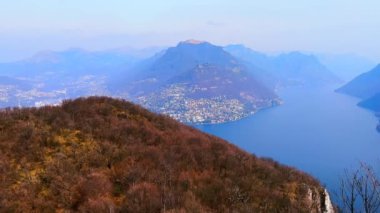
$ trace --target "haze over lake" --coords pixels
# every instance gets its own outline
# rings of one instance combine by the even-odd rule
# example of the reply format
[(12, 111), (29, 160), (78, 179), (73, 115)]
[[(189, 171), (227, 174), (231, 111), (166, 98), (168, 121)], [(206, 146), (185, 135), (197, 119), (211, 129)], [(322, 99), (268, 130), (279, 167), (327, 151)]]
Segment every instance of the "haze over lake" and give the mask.
[(215, 125), (200, 125), (196, 127), (204, 131), (221, 137), (258, 156), (269, 157), (284, 164), (293, 166), (309, 173), (316, 177), (332, 191), (336, 190), (338, 180), (344, 169), (357, 166), (360, 160), (370, 164), (377, 169), (380, 165), (380, 158), (379, 154), (380, 146), (380, 135), (376, 130), (377, 120), (373, 113), (357, 106), (358, 99), (334, 92), (338, 85), (318, 89), (299, 87), (280, 90), (279, 95), (285, 100), (283, 105), (261, 111), (254, 115), (239, 121)]

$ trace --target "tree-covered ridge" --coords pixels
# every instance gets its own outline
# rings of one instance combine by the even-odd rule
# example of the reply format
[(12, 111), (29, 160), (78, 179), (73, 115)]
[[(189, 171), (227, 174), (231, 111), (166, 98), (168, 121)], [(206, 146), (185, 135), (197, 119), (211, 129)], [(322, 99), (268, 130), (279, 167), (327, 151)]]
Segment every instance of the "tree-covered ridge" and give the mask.
[(125, 101), (103, 97), (92, 97), (66, 101), (59, 107), (46, 106), (41, 108), (7, 109), (0, 112), (0, 212), (61, 212), (65, 211), (98, 212), (277, 212), (319, 212), (323, 207), (323, 188), (311, 177), (294, 169), (280, 165), (274, 161), (257, 158), (220, 139), (179, 123), (165, 116), (153, 114), (140, 107)]

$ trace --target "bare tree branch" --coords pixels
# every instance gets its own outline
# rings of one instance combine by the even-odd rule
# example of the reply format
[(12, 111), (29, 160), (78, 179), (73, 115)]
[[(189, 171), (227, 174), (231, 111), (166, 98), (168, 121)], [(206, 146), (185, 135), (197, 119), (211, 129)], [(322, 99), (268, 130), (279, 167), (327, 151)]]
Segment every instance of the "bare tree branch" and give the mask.
[(349, 212), (353, 213), (357, 212), (374, 213), (378, 212), (380, 208), (380, 182), (373, 169), (368, 165), (362, 162), (361, 161), (359, 168), (351, 172), (345, 170), (344, 175), (340, 180), (339, 196), (341, 200), (342, 206), (342, 210), (345, 212)]

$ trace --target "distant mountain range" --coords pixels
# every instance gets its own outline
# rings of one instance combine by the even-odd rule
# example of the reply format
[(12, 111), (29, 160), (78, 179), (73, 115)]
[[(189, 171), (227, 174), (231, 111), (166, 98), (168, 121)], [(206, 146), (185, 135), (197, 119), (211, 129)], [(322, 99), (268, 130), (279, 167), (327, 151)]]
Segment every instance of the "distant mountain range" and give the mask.
[(223, 48), (244, 63), (251, 67), (255, 67), (257, 69), (252, 69), (254, 75), (263, 80), (268, 84), (274, 87), (281, 86), (279, 87), (296, 85), (317, 86), (340, 82), (340, 79), (328, 69), (314, 56), (305, 54), (298, 52), (293, 52), (282, 54), (275, 56), (268, 56), (250, 49), (242, 45), (230, 45)]
[(119, 51), (88, 52), (80, 49), (70, 49), (62, 52), (48, 51), (40, 52), (30, 58), (20, 61), (9, 63), (4, 63), (0, 64), (1, 74), (14, 77), (32, 78), (44, 76), (55, 77), (66, 77), (75, 78), (84, 75), (103, 75), (112, 73), (117, 68), (123, 68), (128, 67), (139, 60), (137, 58)]
[(0, 83), (0, 107), (13, 106), (37, 106), (47, 104), (55, 104), (66, 98), (72, 98), (81, 96), (98, 95), (110, 95), (108, 87), (109, 83), (112, 79), (116, 78), (140, 59), (137, 57), (129, 55), (121, 50), (117, 50), (97, 52), (90, 52), (79, 49), (72, 49), (61, 52), (49, 51), (41, 52), (27, 59), (9, 63), (0, 63)]
[(205, 41), (188, 40), (181, 42), (176, 46), (165, 49), (157, 48), (138, 50), (123, 48), (96, 52), (92, 52), (79, 49), (71, 49), (64, 51), (49, 51), (41, 52), (30, 58), (16, 62), (0, 64), (0, 107), (13, 106), (39, 106), (49, 104), (56, 104), (67, 98), (74, 98), (82, 96), (103, 95), (120, 97), (136, 101), (154, 111), (167, 114), (181, 121), (188, 123), (218, 123), (236, 120), (251, 114), (260, 109), (280, 104), (281, 101), (275, 92), (278, 88), (296, 85), (313, 86), (319, 86), (339, 82), (338, 78), (333, 74), (313, 56), (297, 52), (293, 52), (276, 56), (269, 56), (252, 50), (241, 45), (232, 45), (225, 47), (217, 46)]

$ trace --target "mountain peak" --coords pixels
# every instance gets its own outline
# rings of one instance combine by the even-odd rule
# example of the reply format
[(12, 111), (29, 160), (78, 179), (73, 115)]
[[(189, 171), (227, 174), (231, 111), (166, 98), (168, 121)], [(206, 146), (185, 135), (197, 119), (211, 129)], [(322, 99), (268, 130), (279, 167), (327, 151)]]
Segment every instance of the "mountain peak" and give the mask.
[(180, 42), (180, 44), (189, 44), (196, 45), (205, 43), (207, 42), (203, 41), (192, 39), (191, 39), (184, 41)]
[(78, 48), (72, 48), (62, 51), (53, 51), (49, 50), (41, 51), (36, 54), (27, 60), (28, 62), (41, 63), (57, 63), (64, 57), (75, 55), (77, 55), (75, 56), (87, 54), (88, 52), (82, 49)]
[(51, 51), (45, 50), (47, 51), (41, 51), (36, 54), (30, 58), (28, 59), (26, 59), (26, 61), (31, 62), (37, 63), (48, 62), (57, 62), (59, 61), (59, 57), (57, 52)]

